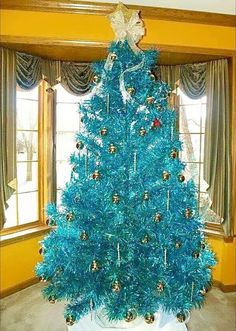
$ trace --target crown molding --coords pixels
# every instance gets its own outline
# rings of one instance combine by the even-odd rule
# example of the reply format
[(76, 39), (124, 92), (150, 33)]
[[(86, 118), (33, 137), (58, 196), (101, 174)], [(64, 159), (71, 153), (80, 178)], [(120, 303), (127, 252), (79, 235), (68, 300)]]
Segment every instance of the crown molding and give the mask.
[[(65, 47), (67, 46), (83, 48), (89, 48), (96, 49), (94, 48), (107, 49), (111, 43), (100, 41), (81, 40), (65, 39), (59, 39), (40, 37), (22, 36), (18, 36), (0, 35), (0, 45), (4, 46), (9, 45), (15, 45), (19, 44), (21, 45), (25, 44), (34, 45), (39, 45), (58, 46)], [(223, 58), (236, 56), (236, 51), (227, 49), (208, 48), (200, 47), (187, 46), (177, 45), (159, 44), (145, 43), (142, 42), (139, 44), (142, 49), (156, 49), (162, 52), (174, 53), (182, 51), (183, 53), (196, 54), (213, 55), (222, 57)]]
[[(49, 59), (76, 62), (91, 62), (106, 58), (107, 54), (107, 49), (109, 46), (109, 42), (97, 41), (92, 41), (70, 40), (39, 37), (13, 36), (2, 35), (0, 38), (0, 46), (13, 49), (17, 51), (27, 53)], [(221, 58), (232, 58), (236, 51), (222, 49), (193, 47), (177, 45), (158, 44), (142, 43), (141, 41), (140, 45), (141, 49), (156, 49), (160, 51), (160, 55), (158, 61), (159, 64), (166, 65), (173, 65), (180, 64), (204, 62)]]
[[(57, 0), (2, 0), (0, 3), (0, 9), (17, 10), (52, 12), (78, 13), (83, 14), (108, 15), (115, 9), (116, 5), (114, 4), (72, 0), (57, 1)], [(129, 8), (133, 9), (140, 10), (143, 18), (147, 18), (160, 20), (184, 22), (202, 24), (235, 27), (236, 25), (236, 15), (232, 15), (206, 12), (185, 10), (165, 8), (155, 7), (129, 5)]]

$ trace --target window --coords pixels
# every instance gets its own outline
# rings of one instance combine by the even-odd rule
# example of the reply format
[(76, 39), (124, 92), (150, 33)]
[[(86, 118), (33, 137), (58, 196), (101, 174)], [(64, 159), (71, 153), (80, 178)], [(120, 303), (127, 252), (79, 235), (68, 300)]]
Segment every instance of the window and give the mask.
[(198, 205), (199, 213), (204, 216), (204, 220), (212, 222), (220, 222), (220, 218), (215, 213), (209, 209), (210, 202), (207, 190), (207, 184), (203, 178), (204, 152), (205, 127), (206, 109), (207, 98), (204, 96), (196, 100), (189, 99), (180, 89), (179, 94), (180, 98), (179, 111), (179, 126), (180, 138), (183, 143), (183, 150), (180, 154), (181, 159), (186, 163), (185, 176), (187, 180), (193, 178), (197, 187), (198, 195)]
[(17, 101), (16, 128), (16, 150), (17, 170), (16, 191), (11, 197), (8, 202), (9, 207), (6, 211), (6, 219), (5, 228), (9, 228), (15, 226), (34, 222), (39, 220), (39, 209), (38, 180), (39, 152), (38, 136), (39, 130), (39, 88), (35, 87), (34, 89), (25, 91), (18, 88), (16, 96)]
[[(61, 190), (70, 179), (71, 171), (71, 166), (69, 162), (70, 155), (75, 149), (75, 133), (80, 131), (81, 123), (81, 117), (78, 111), (79, 103), (81, 98), (66, 91), (60, 84), (56, 86), (56, 91), (48, 90), (46, 82), (42, 82), (39, 86), (31, 90), (22, 90), (17, 87), (17, 186), (15, 192), (8, 201), (9, 207), (6, 211), (6, 220), (5, 228), (12, 229), (17, 226), (33, 226), (43, 221), (44, 213), (43, 207), (47, 203), (48, 199), (47, 193), (50, 189), (50, 185), (47, 181), (47, 174), (52, 171), (50, 167), (47, 168), (47, 163), (50, 158), (48, 145), (51, 140), (47, 137), (52, 135), (52, 129), (54, 124), (56, 131), (56, 159), (57, 201), (60, 204)], [(180, 156), (186, 164), (185, 176), (187, 180), (193, 177), (197, 187), (198, 193), (198, 202), (199, 212), (204, 215), (204, 219), (211, 222), (220, 222), (220, 220), (209, 208), (209, 198), (206, 192), (207, 185), (203, 178), (204, 146), (206, 106), (206, 97), (195, 100), (189, 99), (182, 91), (178, 91), (179, 98), (179, 125), (180, 137), (183, 142), (183, 150)], [(55, 108), (55, 116), (50, 120), (50, 112), (52, 113)]]
[(61, 190), (70, 179), (71, 170), (71, 166), (69, 162), (69, 158), (71, 153), (75, 150), (75, 133), (79, 131), (81, 123), (80, 114), (78, 113), (79, 101), (80, 98), (67, 92), (61, 85), (57, 85), (56, 90), (57, 90), (56, 113), (56, 155), (57, 187), (57, 202), (61, 201), (60, 200)]

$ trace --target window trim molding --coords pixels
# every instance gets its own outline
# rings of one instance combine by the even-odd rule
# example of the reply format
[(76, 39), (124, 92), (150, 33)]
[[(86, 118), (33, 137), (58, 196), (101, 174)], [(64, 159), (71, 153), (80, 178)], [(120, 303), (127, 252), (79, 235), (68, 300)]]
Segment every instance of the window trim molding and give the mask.
[(47, 200), (47, 191), (48, 193), (47, 182), (45, 181), (46, 171), (45, 167), (47, 160), (47, 150), (45, 134), (46, 134), (46, 122), (45, 115), (48, 109), (47, 108), (46, 93), (47, 81), (41, 80), (38, 85), (38, 143), (38, 159), (37, 161), (38, 165), (37, 169), (38, 179), (38, 185), (37, 189), (38, 195), (38, 220), (19, 225), (20, 224), (10, 227), (4, 228), (0, 231), (0, 235), (4, 238), (0, 242), (10, 239), (17, 238), (21, 237), (23, 235), (25, 239), (24, 231), (28, 234), (34, 233), (33, 228), (40, 232), (42, 230), (41, 227), (46, 225), (46, 219), (44, 211), (44, 206)]
[(37, 225), (39, 226), (33, 226), (19, 230), (19, 228), (17, 232), (6, 233), (6, 234), (1, 236), (0, 243), (0, 247), (6, 246), (7, 245), (12, 244), (29, 239), (40, 236), (40, 235), (44, 235), (49, 232), (50, 232), (51, 228), (44, 224), (41, 223)]

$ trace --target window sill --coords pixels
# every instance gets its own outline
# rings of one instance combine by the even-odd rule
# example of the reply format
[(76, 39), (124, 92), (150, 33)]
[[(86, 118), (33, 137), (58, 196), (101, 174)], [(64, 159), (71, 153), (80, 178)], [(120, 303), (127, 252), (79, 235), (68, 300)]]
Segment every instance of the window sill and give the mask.
[[(19, 231), (1, 236), (0, 241), (0, 247), (3, 246), (21, 241), (31, 238), (46, 234), (48, 232), (52, 229), (46, 225), (42, 224), (35, 227), (28, 229)], [(226, 241), (230, 241), (231, 237), (226, 237), (224, 234), (223, 229), (221, 224), (213, 223), (206, 223), (205, 229), (204, 230), (204, 234), (209, 237), (216, 237), (224, 239)]]
[(28, 239), (42, 235), (43, 235), (50, 231), (51, 228), (46, 225), (42, 224), (35, 227), (24, 230), (19, 231), (1, 236), (0, 243), (0, 247), (10, 244), (11, 244)]
[(232, 242), (234, 238), (234, 236), (231, 236), (227, 237), (224, 232), (222, 225), (222, 224), (211, 222), (207, 222), (205, 225), (204, 234), (208, 237), (213, 237), (220, 238), (224, 240), (224, 242)]

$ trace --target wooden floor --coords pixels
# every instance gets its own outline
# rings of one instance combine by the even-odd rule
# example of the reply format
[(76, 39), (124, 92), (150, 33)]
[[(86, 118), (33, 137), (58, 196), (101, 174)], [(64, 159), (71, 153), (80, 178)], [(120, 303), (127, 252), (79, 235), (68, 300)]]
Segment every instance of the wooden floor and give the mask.
[[(41, 290), (42, 284), (38, 284), (5, 298), (1, 302), (1, 331), (66, 331), (66, 327), (63, 316), (63, 311), (64, 307), (62, 303), (58, 303), (54, 305), (50, 304), (42, 299)], [(235, 293), (224, 293), (214, 287), (208, 294), (207, 298), (207, 302), (203, 309), (193, 312), (188, 327), (188, 331), (235, 331), (236, 329), (235, 311), (236, 307), (236, 298)]]

